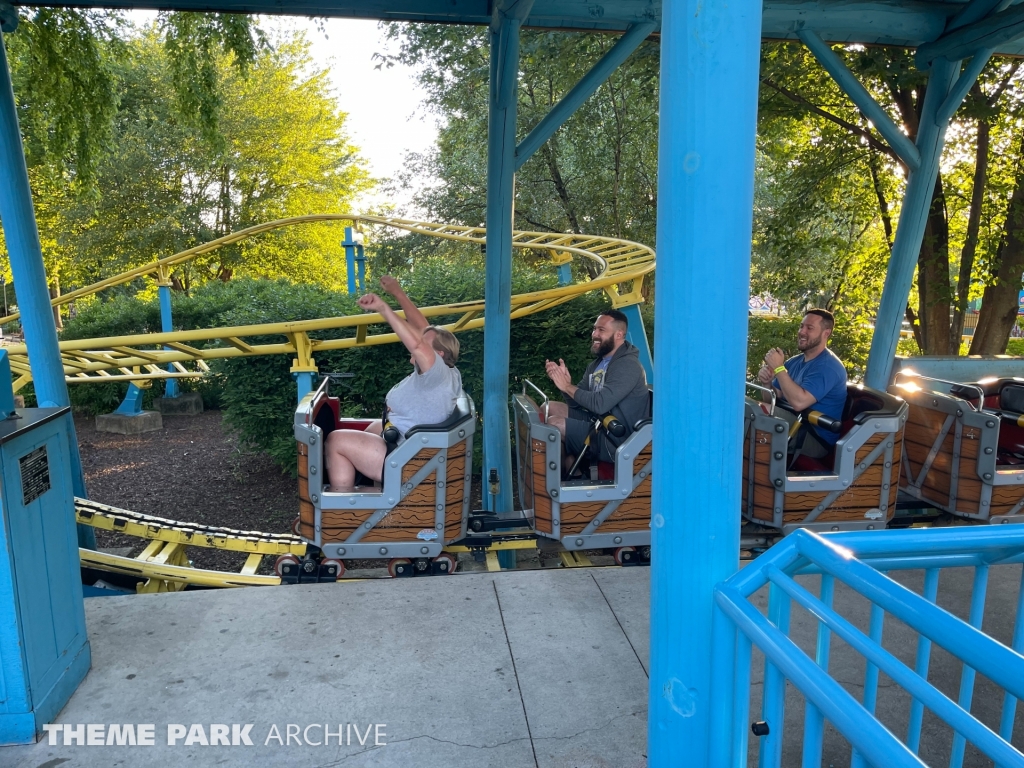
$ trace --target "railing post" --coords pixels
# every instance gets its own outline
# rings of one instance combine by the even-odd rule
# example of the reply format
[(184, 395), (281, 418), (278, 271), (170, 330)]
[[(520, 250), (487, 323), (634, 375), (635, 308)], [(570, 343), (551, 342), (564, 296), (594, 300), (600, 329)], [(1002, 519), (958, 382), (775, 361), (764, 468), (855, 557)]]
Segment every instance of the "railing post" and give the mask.
[(654, 768), (684, 764), (697, 768), (709, 767), (709, 744), (731, 739), (731, 733), (710, 730), (710, 692), (716, 684), (707, 660), (711, 657), (713, 589), (738, 567), (741, 448), (751, 241), (758, 76), (761, 45), (761, 2), (706, 3), (701, 0), (683, 0), (662, 5), (657, 251), (656, 320), (659, 329), (701, 327), (707, 305), (719, 312), (714, 365), (707, 365), (707, 342), (697, 334), (661, 332), (656, 339), (655, 402), (653, 491), (648, 765)]
[[(168, 275), (163, 274), (167, 270), (162, 270), (158, 284), (161, 319), (161, 330), (166, 333), (173, 332), (171, 300), (171, 287)], [(174, 398), (179, 396), (179, 388), (177, 380), (173, 378), (166, 378), (165, 383), (164, 398)], [(175, 372), (174, 364), (168, 364), (167, 368), (168, 372)]]

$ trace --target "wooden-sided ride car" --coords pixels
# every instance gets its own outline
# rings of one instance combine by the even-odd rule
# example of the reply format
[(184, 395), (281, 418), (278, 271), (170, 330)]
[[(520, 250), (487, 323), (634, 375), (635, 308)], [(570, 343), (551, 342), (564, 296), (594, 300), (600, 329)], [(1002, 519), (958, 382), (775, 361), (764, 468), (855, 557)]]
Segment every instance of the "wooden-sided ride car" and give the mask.
[[(907, 404), (894, 395), (849, 383), (841, 422), (836, 422), (815, 411), (799, 414), (794, 427), (776, 411), (784, 405), (776, 405), (774, 391), (750, 382), (749, 387), (769, 393), (771, 402), (746, 397), (743, 455), (742, 515), (749, 522), (788, 533), (799, 526), (822, 531), (883, 529), (895, 513), (904, 424), (909, 410)], [(803, 418), (820, 430), (829, 428), (840, 435), (833, 449), (824, 457), (814, 459), (790, 450), (790, 443), (804, 427)]]
[(329, 376), (316, 391), (303, 398), (295, 412), (294, 433), (298, 448), (300, 512), (297, 533), (331, 560), (360, 559), (388, 559), (391, 576), (405, 576), (417, 573), (454, 573), (456, 562), (453, 554), (441, 552), (444, 545), (465, 537), (470, 504), (472, 444), (475, 427), (475, 406), (467, 394), (460, 397), (452, 415), (442, 424), (415, 426), (407, 432), (404, 440), (386, 455), (381, 486), (360, 488), (354, 493), (327, 492), (330, 482), (323, 449), (329, 434), (336, 429), (364, 430), (370, 421), (340, 417), (340, 399), (329, 396)]
[(960, 383), (920, 376), (910, 371), (902, 371), (888, 390), (908, 401), (910, 413), (906, 428), (905, 454), (901, 476), (901, 488), (907, 493), (958, 517), (993, 523), (1024, 522), (1024, 378), (991, 378), (972, 383)]
[[(517, 472), (521, 505), (538, 535), (559, 541), (566, 550), (611, 549), (618, 564), (650, 563), (651, 515), (652, 423), (650, 417), (631, 425), (633, 431), (617, 449), (614, 463), (593, 461), (594, 471), (585, 479), (563, 479), (561, 438), (558, 430), (547, 423), (548, 397), (530, 382), (524, 380), (523, 393), (511, 397), (515, 420)], [(606, 418), (596, 419), (594, 429), (616, 428)], [(540, 397), (541, 405), (526, 393), (530, 386)]]

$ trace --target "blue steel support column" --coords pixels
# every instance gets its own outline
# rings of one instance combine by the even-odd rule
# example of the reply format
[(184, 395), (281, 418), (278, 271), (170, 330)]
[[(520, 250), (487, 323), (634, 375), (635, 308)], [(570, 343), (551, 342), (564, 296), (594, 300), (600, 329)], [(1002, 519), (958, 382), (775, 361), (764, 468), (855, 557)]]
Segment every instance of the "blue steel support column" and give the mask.
[(349, 295), (355, 295), (356, 289), (355, 241), (353, 237), (353, 227), (345, 227), (345, 239), (342, 243), (345, 250), (346, 258), (347, 288)]
[(483, 474), (486, 479), (493, 468), (497, 470), (499, 481), (498, 495), (484, 494), (485, 507), (501, 515), (512, 513), (510, 423), (508, 406), (511, 293), (512, 239), (520, 26), (533, 0), (521, 0), (503, 8), (496, 6), (491, 36), (491, 78), (488, 135), (488, 161), (486, 230), (485, 329), (483, 425)]
[(934, 62), (929, 79), (921, 116), (917, 144), (920, 155), (920, 167), (909, 176), (879, 309), (877, 314), (865, 379), (866, 386), (884, 390), (888, 384), (908, 298), (927, 220), (948, 122), (936, 120), (959, 70), (960, 64), (941, 59)]
[[(757, 0), (721, 3), (681, 0), (664, 4), (662, 22), (658, 224), (658, 277), (656, 285), (655, 399), (653, 491), (648, 765), (654, 768), (684, 764), (693, 768), (709, 767), (709, 742), (729, 742), (730, 733), (720, 726), (711, 732), (710, 693), (717, 679), (729, 680), (733, 659), (717, 658), (711, 668), (713, 587), (738, 568), (741, 449), (755, 156), (755, 143), (762, 4)], [(687, 330), (702, 326), (708, 305), (716, 308), (721, 324), (711, 360), (705, 340)]]
[[(0, 31), (0, 213), (14, 282), (18, 287), (18, 301), (37, 400), (39, 406), (66, 406), (70, 404), (47, 285), (47, 281), (36, 224), (3, 36)], [(87, 496), (73, 421), (68, 423), (71, 433), (71, 461), (73, 490), (77, 497)], [(79, 546), (95, 549), (95, 534), (91, 527), (78, 525)]]
[(627, 340), (638, 349), (640, 361), (645, 370), (648, 382), (653, 384), (654, 378), (653, 365), (650, 348), (639, 304), (632, 304), (618, 308), (627, 316), (628, 324)]
[[(161, 283), (158, 288), (161, 316), (161, 327), (163, 332), (173, 332), (171, 301), (171, 292), (170, 285)], [(177, 380), (169, 377), (165, 382), (165, 388), (164, 397), (171, 398), (179, 397), (179, 389)], [(169, 364), (166, 369), (172, 373), (175, 369), (173, 364)]]

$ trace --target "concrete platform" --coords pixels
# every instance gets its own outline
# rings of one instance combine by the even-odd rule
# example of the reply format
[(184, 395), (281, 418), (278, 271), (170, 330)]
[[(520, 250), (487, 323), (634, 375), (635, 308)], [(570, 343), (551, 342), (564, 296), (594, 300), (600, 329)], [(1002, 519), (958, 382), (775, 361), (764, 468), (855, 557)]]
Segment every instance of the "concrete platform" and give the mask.
[(96, 415), (95, 422), (97, 431), (114, 433), (126, 435), (133, 435), (162, 429), (162, 415), (156, 411), (143, 411), (136, 415), (128, 415), (116, 413)]
[[(0, 765), (21, 768), (62, 766), (269, 765), (472, 768), (639, 768), (646, 764), (649, 568), (636, 567), (539, 570), (242, 590), (93, 598), (86, 601), (94, 668), (56, 722), (64, 724), (154, 724), (154, 746), (63, 746), (62, 742), (0, 748)], [(1007, 643), (1020, 579), (1020, 566), (992, 568), (985, 630)], [(186, 746), (187, 732), (172, 746), (167, 745), (168, 725), (196, 723), (209, 739), (212, 724), (250, 725), (251, 746)], [(856, 696), (861, 696), (864, 660), (836, 641), (830, 672)], [(880, 718), (898, 734), (906, 726), (908, 698), (883, 676), (879, 697)], [(943, 575), (939, 603), (963, 617), (969, 604), (970, 573), (950, 570)], [(800, 765), (803, 700), (792, 690), (787, 701), (785, 765)], [(933, 766), (948, 761), (950, 731), (927, 714), (922, 755)], [(941, 651), (933, 654), (932, 680), (956, 698), (961, 666)], [(974, 709), (985, 722), (997, 725), (1001, 694), (979, 677)], [(912, 632), (890, 621), (884, 643), (901, 658), (913, 664)], [(838, 589), (835, 605), (861, 627), (867, 627), (867, 603)], [(828, 727), (823, 765), (849, 764), (849, 746)], [(813, 649), (814, 635), (810, 617), (794, 610), (794, 636), (804, 649)], [(315, 746), (295, 741), (323, 741), (323, 723), (346, 732), (343, 745)], [(759, 710), (763, 663), (755, 652), (752, 715)], [(990, 765), (969, 747), (964, 766)], [(1024, 747), (1024, 712), (1018, 711), (1016, 741)], [(920, 573), (907, 573), (905, 583), (920, 589)], [(380, 745), (365, 730), (380, 723)], [(358, 726), (363, 745), (345, 724)], [(751, 746), (751, 765), (756, 765), (756, 745)], [(816, 576), (803, 581), (816, 590)], [(766, 595), (755, 596), (764, 610)]]
[(154, 399), (154, 406), (162, 415), (185, 416), (192, 416), (201, 414), (204, 410), (203, 398), (199, 392), (186, 392), (174, 397), (162, 397)]

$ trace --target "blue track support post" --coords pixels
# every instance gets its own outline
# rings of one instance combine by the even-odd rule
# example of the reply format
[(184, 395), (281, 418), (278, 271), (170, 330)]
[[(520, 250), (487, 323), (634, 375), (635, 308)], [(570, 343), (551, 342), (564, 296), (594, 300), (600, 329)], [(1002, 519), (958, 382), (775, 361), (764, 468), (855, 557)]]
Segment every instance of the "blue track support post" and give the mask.
[(356, 243), (353, 237), (353, 227), (345, 227), (345, 240), (341, 243), (345, 250), (346, 260), (347, 288), (349, 295), (355, 295), (356, 291), (356, 275), (355, 252)]
[(617, 308), (627, 316), (628, 324), (627, 340), (638, 349), (640, 361), (645, 370), (648, 382), (653, 383), (654, 377), (652, 356), (639, 304), (633, 304)]
[(943, 147), (948, 121), (936, 121), (959, 71), (960, 63), (943, 60), (934, 62), (928, 82), (916, 145), (920, 155), (920, 167), (909, 176), (879, 309), (877, 314), (865, 379), (866, 386), (884, 390), (888, 385), (908, 299), (924, 233)]
[(567, 286), (571, 284), (572, 280), (571, 265), (568, 264), (558, 265), (557, 271), (558, 277), (558, 286)]
[(498, 470), (499, 486), (497, 495), (483, 494), (486, 507), (502, 516), (512, 513), (510, 419), (508, 410), (511, 292), (512, 238), (520, 28), (532, 5), (532, 0), (513, 1), (494, 4), (491, 28), (491, 72), (488, 137), (486, 237), (485, 321), (483, 428), (483, 475), (488, 477), (492, 469)]
[[(169, 281), (161, 279), (158, 285), (161, 319), (161, 330), (166, 333), (173, 331), (171, 303), (171, 287)], [(174, 398), (179, 396), (179, 389), (178, 382), (172, 378), (167, 378), (165, 382), (164, 398)], [(169, 364), (166, 369), (171, 373), (176, 370), (173, 364)]]
[[(718, 3), (682, 0), (664, 4), (662, 23), (657, 242), (658, 264), (655, 355), (659, 363), (654, 376), (655, 403), (653, 488), (648, 766), (655, 768), (685, 764), (692, 768), (711, 768), (710, 743), (731, 743), (730, 718), (711, 717), (711, 693), (718, 680), (730, 680), (735, 659), (712, 654), (713, 587), (738, 569), (743, 413), (762, 4), (759, 0)], [(712, 362), (705, 338), (685, 331), (704, 324), (708, 305), (716, 308), (720, 321)]]
[[(18, 302), (38, 406), (69, 406), (70, 403), (47, 284), (47, 280), (35, 218), (13, 91), (2, 32), (11, 30), (4, 27), (0, 30), (0, 214), (14, 283), (18, 286)], [(77, 440), (72, 421), (70, 428), (72, 482), (74, 494), (80, 497), (87, 497)], [(95, 535), (92, 527), (78, 525), (79, 546), (95, 550)]]
[(120, 405), (115, 409), (114, 413), (129, 416), (137, 416), (142, 414), (143, 410), (142, 406), (144, 393), (142, 389), (132, 382), (129, 386), (125, 396)]

